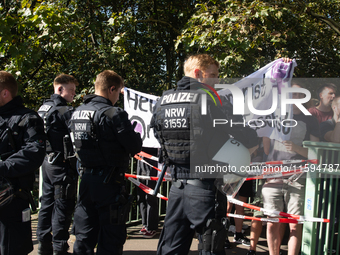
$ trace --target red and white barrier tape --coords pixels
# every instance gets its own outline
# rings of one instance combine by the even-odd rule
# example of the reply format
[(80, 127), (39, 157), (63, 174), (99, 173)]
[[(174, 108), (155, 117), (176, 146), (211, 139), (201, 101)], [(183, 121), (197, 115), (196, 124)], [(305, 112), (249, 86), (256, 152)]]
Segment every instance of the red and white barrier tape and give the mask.
[[(140, 188), (146, 193), (152, 195), (154, 194), (154, 190), (145, 185), (141, 183), (137, 180), (133, 178), (129, 177), (128, 180), (130, 181)], [(168, 199), (168, 198), (158, 193), (157, 192), (157, 197), (158, 197), (162, 199), (167, 201)]]
[[(264, 212), (266, 214), (273, 214), (279, 216), (291, 218), (292, 219), (276, 218), (267, 218), (269, 219), (263, 218), (252, 217), (241, 215), (227, 214), (227, 216), (246, 219), (253, 220), (265, 221), (269, 222), (290, 223), (296, 223), (301, 224), (306, 221), (311, 222), (322, 222), (329, 223), (330, 221), (329, 219), (325, 219), (305, 216), (296, 215), (273, 210), (269, 210), (259, 207), (251, 205), (233, 198), (231, 196), (227, 196), (229, 202), (244, 207), (255, 210)], [(141, 183), (137, 180), (131, 177), (128, 177), (129, 182), (130, 181), (140, 188), (145, 192), (148, 194), (153, 195), (154, 191), (154, 190), (145, 185)], [(167, 201), (169, 199), (168, 198), (158, 193), (157, 196), (158, 197), (162, 199)], [(157, 178), (159, 177), (155, 177), (153, 178)]]
[(160, 172), (161, 172), (161, 169), (158, 168), (149, 163), (143, 159), (136, 155), (134, 155), (134, 159), (135, 157), (138, 161), (139, 160), (144, 163), (155, 169)]
[[(254, 162), (250, 163), (251, 166), (260, 165), (275, 165), (292, 164), (307, 163), (318, 164), (318, 160), (316, 159), (312, 159), (314, 160), (286, 160), (276, 161), (258, 162)], [(158, 158), (142, 151), (141, 152), (137, 154), (139, 155), (156, 161), (158, 161)]]
[(233, 198), (231, 196), (227, 196), (228, 201), (231, 203), (245, 207), (251, 209), (264, 212), (266, 214), (276, 215), (278, 216), (287, 217), (300, 221), (319, 222), (323, 222), (328, 223), (331, 221), (328, 219), (317, 218), (313, 217), (303, 216), (292, 214), (282, 212), (278, 211), (265, 209), (260, 207), (251, 205)]
[[(139, 156), (135, 155), (134, 157), (138, 160), (139, 160), (144, 163), (155, 169), (160, 172), (162, 171), (162, 170), (154, 166), (141, 158)], [(166, 172), (165, 175), (166, 178), (170, 178), (168, 179), (171, 180), (171, 176), (170, 174)]]
[(280, 223), (290, 223), (303, 224), (303, 221), (299, 221), (294, 219), (278, 218), (265, 218), (253, 217), (242, 215), (227, 213), (228, 218), (229, 217), (240, 218), (240, 219), (253, 220), (265, 222)]
[(246, 181), (254, 180), (259, 179), (275, 178), (279, 178), (281, 177), (293, 175), (299, 173), (303, 173), (307, 171), (304, 171), (309, 169), (307, 168), (302, 168), (294, 170), (290, 171), (276, 172), (271, 172), (264, 174), (252, 177), (250, 177), (246, 178)]
[(137, 154), (144, 157), (158, 162), (159, 160), (159, 158), (149, 154), (142, 151), (138, 153)]
[(316, 159), (312, 159), (314, 160), (286, 160), (276, 161), (258, 162), (251, 162), (250, 164), (251, 166), (262, 165), (277, 165), (292, 164), (307, 163), (318, 164), (318, 160)]
[[(291, 218), (292, 219), (276, 218), (267, 218), (269, 219), (262, 218), (252, 217), (240, 215), (236, 217), (240, 217), (255, 218), (254, 220), (267, 221), (273, 222), (292, 223), (303, 223), (304, 221), (315, 222), (322, 222), (329, 223), (330, 221), (329, 219), (325, 219), (305, 216), (295, 215), (273, 210), (269, 210), (242, 202), (236, 199), (231, 196), (227, 196), (229, 202), (235, 204), (251, 209), (262, 211), (266, 214), (273, 214), (279, 216)], [(258, 176), (247, 178), (246, 180), (260, 179), (267, 178), (273, 178), (282, 177), (286, 175), (293, 175), (297, 173), (302, 173), (306, 168), (299, 167), (301, 168), (292, 171), (273, 173), (273, 172), (278, 170), (267, 171), (269, 173)], [(318, 164), (318, 160), (283, 160), (281, 161), (255, 162), (250, 164), (251, 166), (260, 165), (274, 165), (306, 163)], [(128, 179), (148, 194), (153, 194), (154, 190), (141, 183), (132, 177), (143, 179), (158, 180), (158, 177), (138, 176), (129, 175)], [(145, 157), (152, 160), (158, 161), (158, 158), (156, 157), (141, 151), (138, 155)], [(135, 158), (149, 165), (159, 171), (161, 170), (153, 166), (135, 154)], [(168, 198), (158, 193), (157, 196), (164, 200), (168, 200)], [(171, 179), (165, 178), (164, 177), (163, 181)], [(234, 218), (233, 214), (227, 214)], [(282, 171), (282, 166), (280, 166), (280, 167)]]
[[(129, 174), (125, 173), (125, 177), (127, 178), (132, 177), (132, 178), (148, 180), (156, 181), (160, 178), (159, 177), (153, 176), (149, 176), (139, 175)], [(171, 178), (167, 176), (164, 179), (163, 177), (163, 181), (171, 181)]]
[[(270, 169), (266, 169), (265, 174), (260, 175), (252, 177), (247, 178), (246, 181), (258, 179), (275, 178), (292, 175), (298, 173), (304, 172), (303, 170), (307, 168), (302, 168), (291, 171), (277, 172), (278, 170), (282, 170), (283, 168), (282, 166), (278, 166), (277, 168)], [(160, 172), (162, 171), (158, 168), (152, 165), (141, 158), (139, 156), (135, 155), (134, 157), (144, 163), (155, 169)], [(170, 181), (171, 179), (170, 175), (167, 174), (168, 178), (165, 178)], [(149, 178), (141, 177), (135, 177), (133, 178), (147, 179)], [(151, 157), (155, 157), (145, 153), (139, 153), (144, 155), (148, 155)], [(284, 162), (282, 161), (276, 161), (279, 162)]]

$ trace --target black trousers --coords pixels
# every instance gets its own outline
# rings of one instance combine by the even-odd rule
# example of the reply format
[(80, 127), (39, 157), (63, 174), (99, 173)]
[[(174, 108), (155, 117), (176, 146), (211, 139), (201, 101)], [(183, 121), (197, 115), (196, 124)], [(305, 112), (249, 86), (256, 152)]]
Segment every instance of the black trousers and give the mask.
[(117, 197), (120, 193), (121, 186), (113, 184), (114, 179), (105, 185), (103, 182), (108, 173), (98, 174), (85, 173), (82, 177), (79, 189), (79, 196), (74, 215), (74, 230), (76, 238), (73, 249), (73, 254), (78, 255), (94, 255), (94, 249), (97, 244), (97, 255), (109, 255), (122, 254), (123, 246), (125, 242), (127, 233), (125, 224), (119, 225), (111, 224), (110, 219), (111, 215), (110, 210), (111, 206), (117, 201)]
[[(185, 184), (178, 188), (172, 185), (169, 196), (168, 207), (163, 229), (159, 241), (157, 251), (157, 255), (181, 255), (188, 254), (195, 232), (199, 233), (199, 240), (201, 240), (200, 235), (202, 235), (208, 219), (212, 219), (215, 218), (215, 196), (216, 190), (208, 190), (188, 184)], [(209, 255), (214, 253), (202, 251), (199, 253)], [(224, 255), (225, 251), (218, 253), (218, 255)]]
[[(158, 223), (159, 219), (158, 214), (158, 205), (159, 199), (155, 196), (149, 195), (139, 188), (137, 190), (137, 199), (142, 219), (142, 224), (147, 227), (148, 231), (154, 230), (158, 230)], [(138, 160), (137, 165), (137, 174), (147, 176), (157, 176), (158, 171), (150, 166)], [(140, 182), (144, 184), (153, 189), (156, 185), (156, 181), (147, 180), (139, 179)], [(151, 148), (143, 148), (142, 150), (147, 153), (157, 156), (157, 149)], [(144, 160), (148, 162), (152, 165), (158, 167), (158, 163), (155, 161), (146, 159)]]
[[(38, 241), (49, 243), (53, 241), (53, 249), (57, 251), (66, 251), (69, 247), (67, 242), (69, 238), (69, 228), (72, 221), (72, 216), (75, 206), (76, 193), (72, 196), (67, 198), (61, 194), (60, 188), (56, 189), (56, 185), (61, 185), (65, 188), (66, 185), (63, 180), (69, 170), (67, 169), (67, 165), (50, 165), (48, 162), (46, 157), (42, 165), (43, 183), (43, 194), (40, 200), (41, 204), (41, 208), (39, 212), (38, 224), (36, 233)], [(75, 188), (77, 184), (77, 180), (74, 180), (73, 186)]]
[(32, 236), (31, 225), (31, 220), (24, 222), (22, 220), (22, 211), (28, 208), (30, 211), (28, 201), (24, 200), (20, 198), (13, 198), (12, 202), (0, 209), (0, 255), (26, 255), (33, 250)]

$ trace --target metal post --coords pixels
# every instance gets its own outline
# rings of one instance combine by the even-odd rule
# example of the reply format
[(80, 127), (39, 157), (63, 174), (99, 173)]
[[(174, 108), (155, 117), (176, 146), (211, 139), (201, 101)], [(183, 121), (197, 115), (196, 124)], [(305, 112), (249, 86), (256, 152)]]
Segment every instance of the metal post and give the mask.
[[(314, 217), (315, 213), (317, 209), (318, 194), (315, 192), (318, 190), (319, 180), (316, 171), (312, 172), (310, 170), (307, 174), (306, 184), (305, 205), (304, 214), (309, 217)], [(303, 226), (303, 233), (301, 247), (301, 254), (306, 255), (314, 254), (315, 250), (316, 228), (316, 224), (312, 222), (306, 222)], [(316, 148), (308, 145), (308, 159), (317, 159), (318, 152)]]

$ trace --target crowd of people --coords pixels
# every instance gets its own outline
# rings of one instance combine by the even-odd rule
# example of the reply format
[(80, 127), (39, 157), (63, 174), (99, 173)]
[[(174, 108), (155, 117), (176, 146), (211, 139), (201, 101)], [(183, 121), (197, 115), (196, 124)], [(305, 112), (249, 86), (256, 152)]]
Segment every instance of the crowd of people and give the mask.
[[(338, 143), (339, 130), (336, 130), (339, 116), (339, 96), (336, 96), (336, 86), (331, 83), (326, 83), (318, 88), (317, 92), (318, 100), (318, 104), (314, 106), (309, 102), (304, 105), (312, 115), (308, 116), (304, 115), (299, 108), (293, 105), (293, 119), (297, 121), (297, 128), (292, 129), (290, 140), (281, 142), (264, 137), (263, 143), (266, 150), (262, 151), (264, 156), (262, 160), (267, 161), (298, 159), (307, 159), (308, 153), (308, 149), (302, 147), (302, 142), (307, 140), (312, 141), (324, 141)], [(263, 192), (255, 194), (256, 200), (261, 207), (269, 210), (284, 211), (291, 214), (304, 215), (305, 178), (300, 177), (292, 183), (290, 178), (279, 178), (269, 179), (264, 183), (260, 183), (258, 190)], [(285, 230), (286, 224), (267, 222), (267, 242), (270, 255), (279, 255), (282, 240)], [(299, 254), (301, 244), (302, 232), (302, 224), (289, 223), (289, 227), (288, 254)], [(256, 221), (252, 221), (251, 230), (249, 255), (256, 254), (256, 245), (262, 230), (262, 222)], [(292, 87), (303, 88), (303, 85), (293, 80)], [(302, 98), (305, 96), (300, 93), (293, 93), (292, 98)], [(257, 212), (257, 217), (264, 217), (263, 212)], [(275, 215), (268, 215), (268, 217), (275, 217)]]
[[(319, 104), (309, 109), (313, 116), (304, 115), (298, 107), (293, 104), (293, 118), (298, 125), (292, 129), (290, 141), (271, 140), (267, 137), (259, 138), (254, 130), (249, 127), (236, 126), (228, 128), (221, 126), (212, 129), (208, 124), (217, 116), (227, 116), (240, 122), (240, 116), (230, 116), (230, 103), (223, 97), (220, 108), (215, 107), (215, 103), (209, 96), (206, 103), (208, 115), (200, 114), (203, 97), (202, 84), (213, 87), (218, 81), (219, 63), (207, 54), (191, 55), (184, 63), (184, 76), (177, 84), (176, 89), (165, 91), (156, 104), (150, 124), (161, 146), (160, 150), (142, 147), (142, 139), (125, 111), (115, 106), (124, 85), (123, 78), (111, 70), (105, 70), (96, 77), (94, 94), (85, 96), (83, 104), (76, 108), (67, 105), (75, 98), (78, 81), (72, 75), (60, 74), (53, 80), (54, 94), (44, 102), (37, 112), (24, 107), (22, 98), (18, 94), (18, 85), (12, 74), (0, 70), (0, 181), (1, 195), (9, 198), (0, 202), (0, 255), (26, 255), (33, 250), (29, 203), (34, 207), (31, 192), (33, 187), (35, 170), (42, 165), (43, 186), (37, 229), (38, 255), (68, 255), (69, 228), (73, 220), (73, 232), (76, 237), (72, 254), (94, 254), (95, 246), (98, 254), (122, 254), (126, 236), (126, 223), (132, 199), (125, 187), (124, 173), (128, 170), (129, 158), (142, 150), (152, 155), (159, 156), (160, 162), (166, 165), (171, 173), (172, 181), (167, 212), (157, 248), (157, 254), (188, 254), (193, 237), (197, 234), (199, 254), (214, 255), (225, 254), (225, 247), (230, 248), (228, 241), (228, 219), (225, 215), (232, 209), (224, 194), (216, 187), (214, 178), (206, 178), (192, 173), (193, 164), (210, 164), (218, 151), (229, 139), (236, 139), (252, 159), (258, 162), (291, 159), (307, 159), (308, 150), (301, 145), (304, 140), (340, 143), (340, 97), (336, 95), (336, 85), (326, 83), (318, 90)], [(288, 178), (273, 178), (262, 182), (255, 199), (266, 209), (303, 215), (304, 205), (305, 179), (300, 176), (292, 181)], [(154, 237), (158, 229), (158, 199), (139, 190), (138, 197), (143, 226), (140, 232), (146, 238)], [(242, 234), (242, 220), (235, 220), (236, 230), (233, 242), (251, 246), (247, 254), (256, 254), (256, 247), (262, 228), (262, 222), (252, 221), (250, 240)], [(270, 255), (279, 255), (285, 224), (267, 222), (267, 240)], [(301, 243), (302, 225), (290, 223), (289, 228), (289, 254), (298, 254)], [(151, 162), (138, 162), (138, 174), (157, 176)], [(246, 182), (238, 193), (238, 198), (246, 203), (252, 192), (251, 182)], [(237, 205), (235, 213), (244, 214), (243, 207)], [(302, 93), (292, 93), (294, 99), (305, 97)], [(81, 179), (78, 197), (77, 193), (78, 175)], [(303, 88), (301, 84), (292, 82), (292, 87)], [(146, 181), (147, 186), (153, 188), (156, 183)], [(169, 98), (183, 98), (180, 100), (166, 100)], [(257, 217), (274, 217), (261, 214)]]

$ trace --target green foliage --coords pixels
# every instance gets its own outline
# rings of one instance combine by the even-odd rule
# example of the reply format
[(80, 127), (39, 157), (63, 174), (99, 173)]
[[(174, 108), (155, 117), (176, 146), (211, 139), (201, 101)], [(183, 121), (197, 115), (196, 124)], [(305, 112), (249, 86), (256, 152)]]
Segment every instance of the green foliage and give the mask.
[(35, 109), (53, 92), (52, 83), (55, 76), (59, 73), (66, 73), (74, 75), (80, 83), (74, 105), (80, 104), (85, 94), (93, 93), (93, 82), (97, 74), (106, 69), (113, 69), (124, 78), (126, 86), (148, 93), (160, 95), (162, 90), (172, 87), (183, 74), (182, 68), (185, 57), (189, 54), (207, 52), (216, 57), (221, 63), (221, 73), (223, 77), (240, 77), (248, 75), (258, 68), (279, 57), (286, 56), (297, 59), (298, 65), (295, 72), (296, 77), (339, 77), (340, 64), (339, 49), (340, 28), (339, 1), (335, 0), (294, 1), (284, 0), (272, 1), (248, 0), (244, 1), (234, 0), (215, 1), (165, 0), (148, 1), (144, 0), (111, 1), (105, 0), (67, 0), (47, 1), (25, 0), (23, 1), (4, 1), (0, 6), (0, 69), (9, 71), (17, 77), (20, 85), (20, 92), (27, 106)]
[[(339, 51), (340, 35), (335, 28), (340, 29), (339, 23), (340, 1), (257, 1), (248, 1), (228, 0), (226, 1), (208, 1), (198, 5), (198, 11), (193, 15), (186, 28), (178, 39), (177, 46), (184, 45), (187, 51), (208, 52), (214, 55), (221, 63), (221, 72), (224, 77), (243, 77), (277, 58), (284, 56), (297, 59), (298, 65), (294, 74), (299, 77), (339, 77), (340, 73)], [(322, 20), (327, 19), (328, 23)]]
[(13, 2), (5, 6), (1, 6), (0, 13), (1, 18), (0, 23), (1, 38), (0, 55), (0, 67), (16, 75), (21, 86), (21, 93), (29, 107), (35, 108), (52, 93), (52, 83), (55, 76), (59, 73), (66, 73), (74, 75), (80, 82), (75, 104), (79, 104), (84, 95), (93, 91), (93, 82), (97, 74), (106, 69), (113, 69), (124, 78), (126, 86), (152, 94), (159, 94), (174, 83), (174, 77), (181, 75), (176, 73), (180, 52), (174, 50), (174, 43), (193, 11), (193, 3), (186, 1), (92, 1), (73, 0), (67, 1), (32, 1), (27, 0), (20, 2)]

